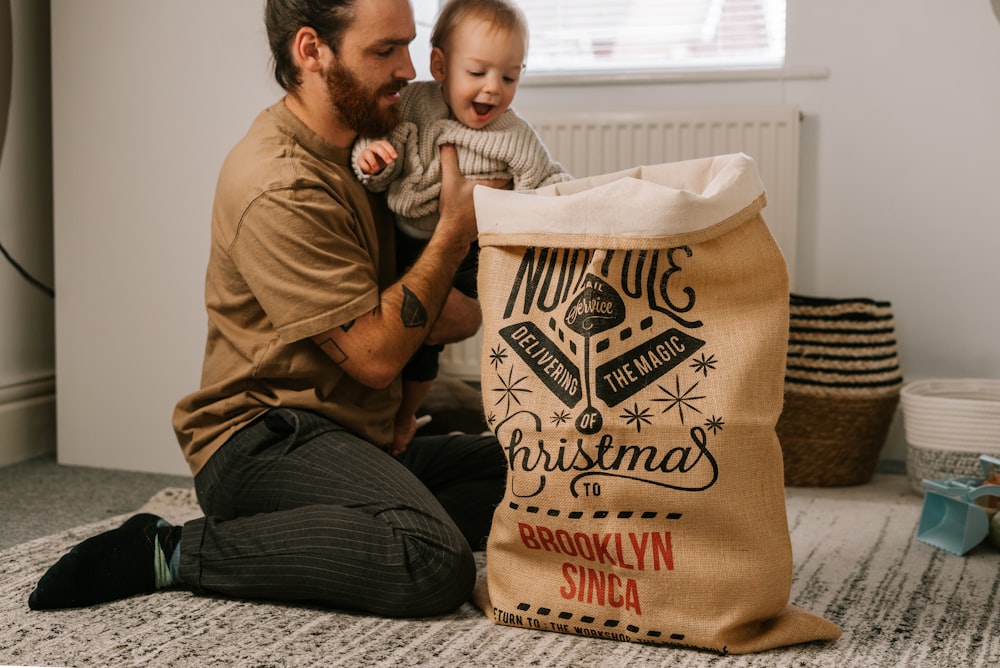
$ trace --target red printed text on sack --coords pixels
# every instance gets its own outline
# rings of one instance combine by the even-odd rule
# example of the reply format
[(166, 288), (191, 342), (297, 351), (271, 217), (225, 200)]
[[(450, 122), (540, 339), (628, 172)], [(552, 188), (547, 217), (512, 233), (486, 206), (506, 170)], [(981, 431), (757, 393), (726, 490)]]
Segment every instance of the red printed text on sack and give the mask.
[(545, 526), (517, 523), (523, 545), (529, 549), (541, 550), (578, 557), (584, 560), (628, 570), (674, 570), (674, 565), (670, 532), (614, 533), (598, 533), (570, 532), (564, 529), (553, 530)]
[[(571, 532), (564, 529), (553, 530), (546, 526), (518, 523), (520, 538), (525, 548), (562, 554), (620, 571), (673, 570), (674, 564), (670, 532), (627, 532), (601, 533)], [(561, 570), (565, 583), (558, 591), (563, 598), (602, 606), (623, 607), (638, 615), (642, 614), (636, 580), (619, 573), (564, 561)]]

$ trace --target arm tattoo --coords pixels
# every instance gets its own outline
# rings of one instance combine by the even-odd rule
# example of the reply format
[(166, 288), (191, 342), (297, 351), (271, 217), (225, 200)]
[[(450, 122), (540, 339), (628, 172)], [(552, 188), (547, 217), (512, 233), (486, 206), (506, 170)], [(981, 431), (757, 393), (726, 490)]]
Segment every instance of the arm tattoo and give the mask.
[(345, 362), (349, 359), (347, 355), (332, 337), (327, 339), (319, 343), (320, 348), (336, 363), (341, 364)]
[(428, 318), (426, 309), (417, 295), (410, 290), (405, 285), (401, 285), (403, 293), (403, 301), (400, 314), (404, 327), (410, 328), (425, 327), (428, 322)]
[(340, 326), (342, 331), (347, 332), (354, 326), (356, 320), (352, 320)]

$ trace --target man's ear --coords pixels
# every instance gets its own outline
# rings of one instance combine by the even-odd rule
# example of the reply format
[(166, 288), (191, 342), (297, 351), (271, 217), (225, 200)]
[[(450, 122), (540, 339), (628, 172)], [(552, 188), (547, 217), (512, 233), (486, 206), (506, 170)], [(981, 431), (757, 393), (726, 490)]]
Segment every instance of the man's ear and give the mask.
[(298, 65), (302, 71), (318, 72), (323, 70), (323, 51), (326, 47), (314, 29), (310, 27), (303, 27), (296, 33), (291, 46), (293, 59)]
[(431, 52), (430, 59), (430, 70), (433, 78), (437, 81), (443, 81), (445, 77), (445, 58), (441, 49), (437, 47), (434, 47)]

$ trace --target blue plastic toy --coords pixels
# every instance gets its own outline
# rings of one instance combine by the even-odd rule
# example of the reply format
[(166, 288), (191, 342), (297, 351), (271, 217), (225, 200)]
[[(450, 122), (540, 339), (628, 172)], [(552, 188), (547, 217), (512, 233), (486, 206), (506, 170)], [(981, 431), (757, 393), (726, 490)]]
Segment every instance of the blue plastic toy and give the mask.
[(922, 484), (926, 491), (916, 538), (923, 542), (959, 555), (963, 555), (981, 543), (988, 535), (991, 515), (996, 512), (996, 508), (988, 508), (977, 500), (985, 501), (987, 497), (1000, 497), (1000, 485), (984, 484), (990, 475), (990, 469), (995, 466), (1000, 470), (1000, 459), (986, 455), (980, 455), (979, 462), (984, 474), (982, 478), (963, 477), (939, 480), (923, 480)]

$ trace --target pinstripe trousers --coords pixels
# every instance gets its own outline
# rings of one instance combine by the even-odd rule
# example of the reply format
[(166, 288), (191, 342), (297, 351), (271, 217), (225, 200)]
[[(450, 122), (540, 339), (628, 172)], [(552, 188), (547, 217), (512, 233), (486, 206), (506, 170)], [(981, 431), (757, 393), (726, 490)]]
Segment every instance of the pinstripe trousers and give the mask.
[(235, 434), (195, 477), (195, 489), (205, 517), (184, 524), (180, 546), (180, 581), (194, 590), (243, 598), (309, 602), (389, 616), (417, 616), (441, 614), (459, 606), (470, 594), (476, 578), (472, 549), (484, 549), (494, 509), (503, 494), (507, 465), (501, 448), (493, 436), (431, 436), (415, 438), (401, 457), (395, 458), (313, 412), (281, 408), (272, 410)]

